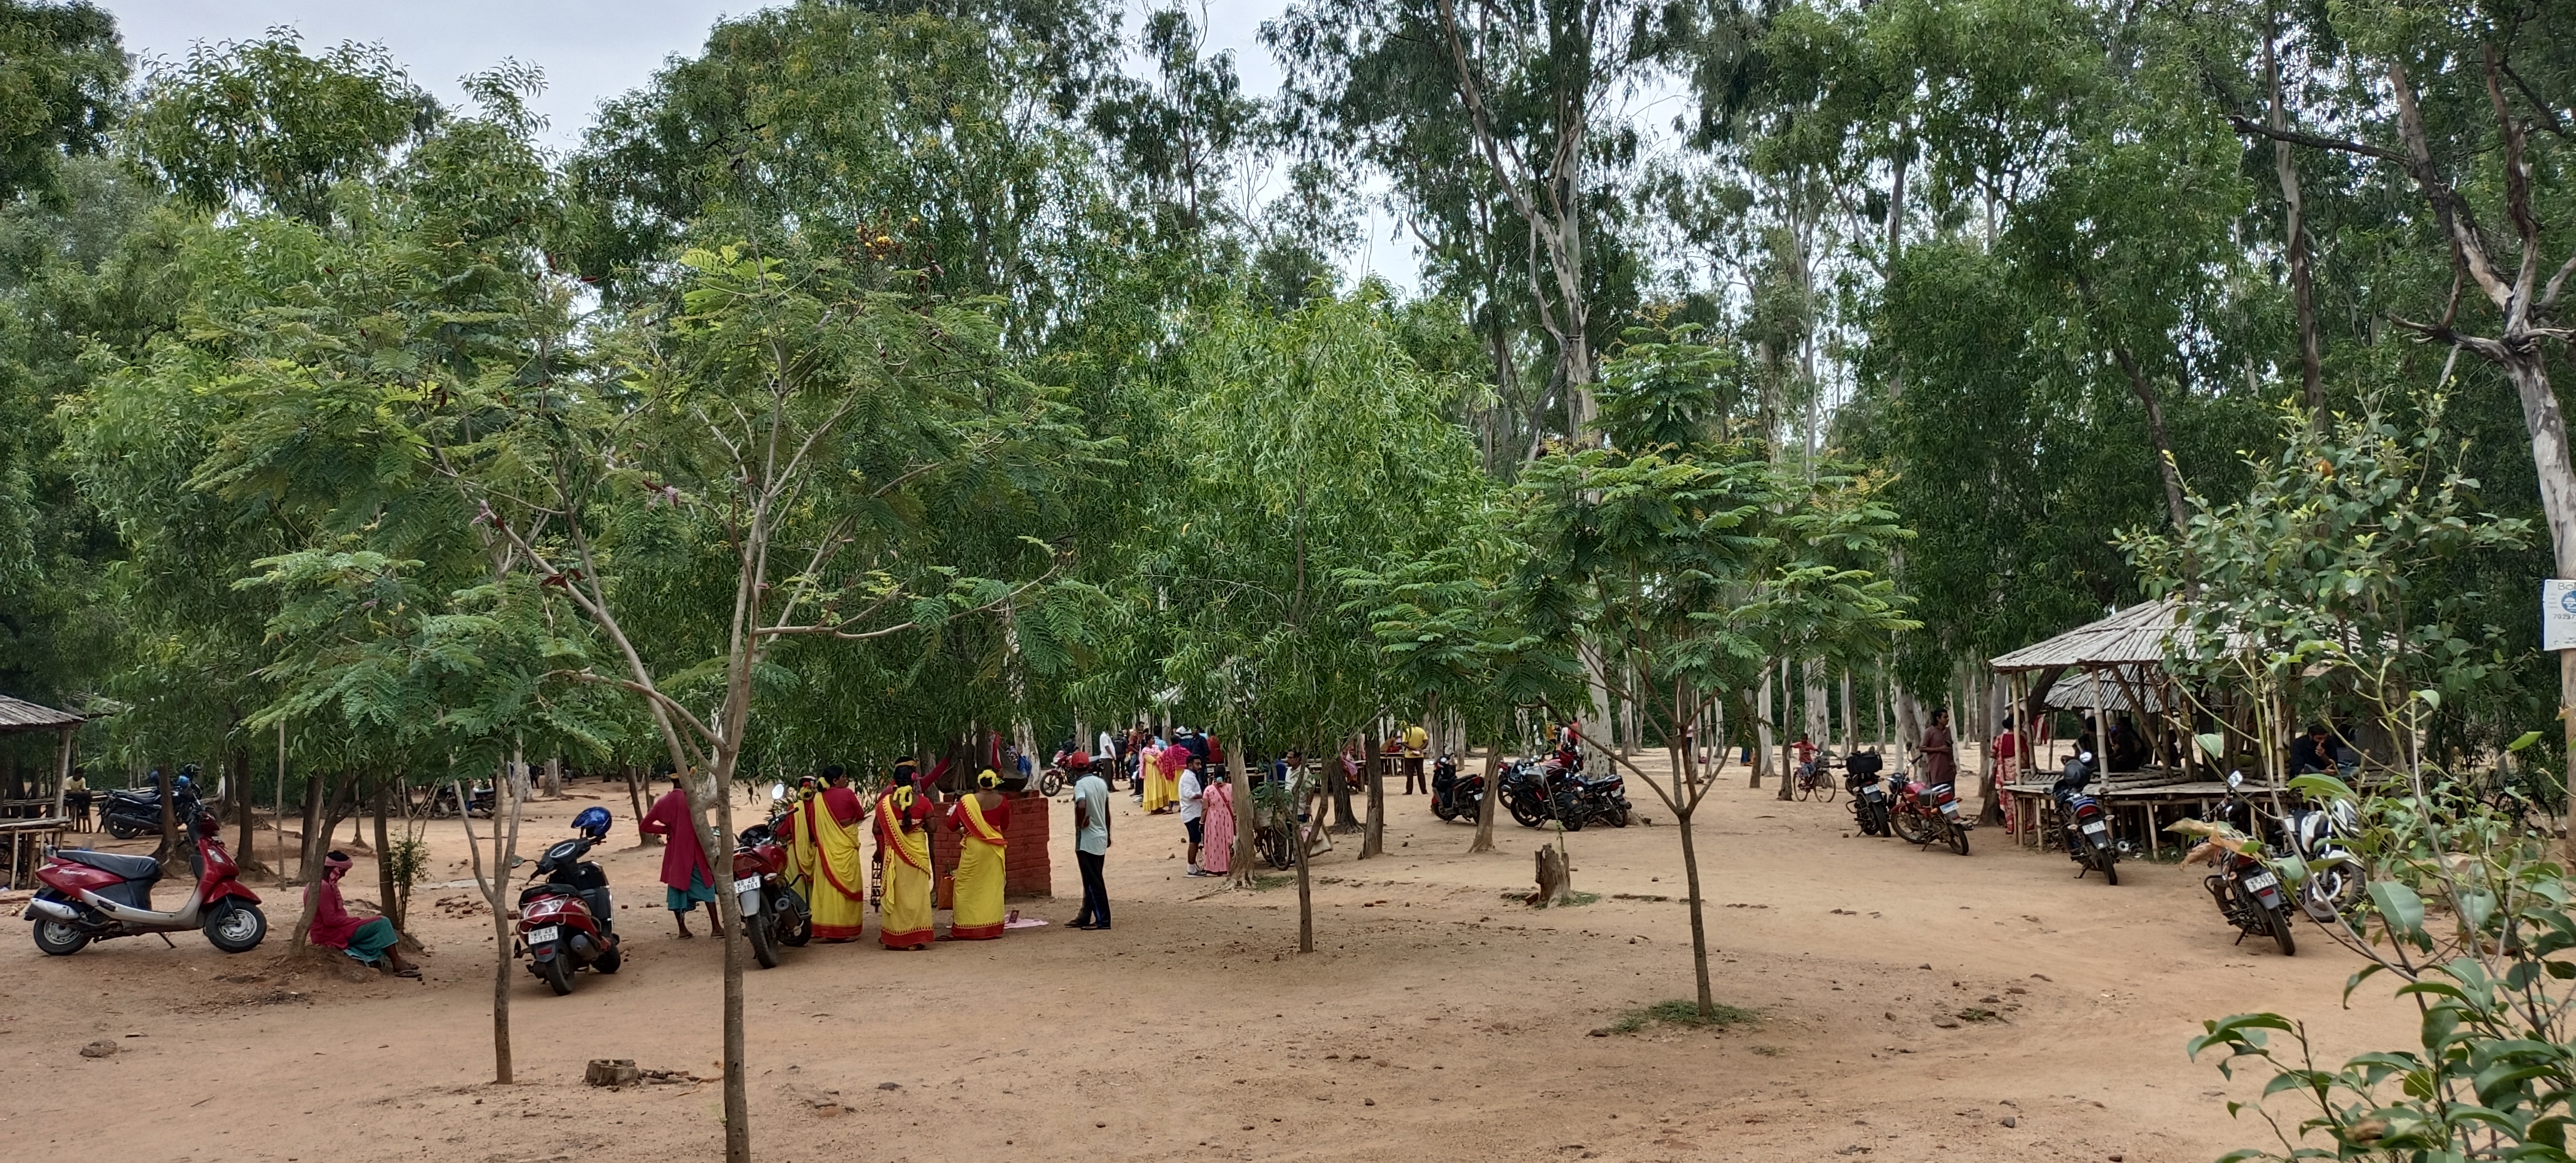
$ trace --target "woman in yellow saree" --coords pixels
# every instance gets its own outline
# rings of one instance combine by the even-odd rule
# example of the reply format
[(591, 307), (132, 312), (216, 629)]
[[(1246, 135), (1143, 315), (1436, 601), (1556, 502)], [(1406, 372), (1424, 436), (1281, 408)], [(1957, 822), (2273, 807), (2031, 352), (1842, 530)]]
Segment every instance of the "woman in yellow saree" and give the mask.
[(792, 867), (811, 908), (813, 937), (828, 942), (854, 941), (863, 935), (866, 882), (860, 842), (855, 826), (862, 813), (860, 801), (836, 784), (834, 791), (815, 794), (810, 788), (791, 817), (794, 822), (791, 852)]
[(957, 865), (953, 873), (953, 911), (951, 938), (962, 940), (994, 939), (1003, 935), (1006, 917), (1004, 898), (1007, 830), (1010, 817), (1010, 802), (998, 791), (1001, 781), (997, 773), (988, 769), (977, 777), (978, 792), (963, 796), (950, 812), (950, 824), (960, 830), (962, 841)]
[(879, 904), (882, 945), (891, 950), (927, 949), (933, 940), (932, 881), (929, 836), (926, 825), (931, 809), (928, 798), (909, 784), (898, 782), (882, 795), (877, 806), (877, 838), (884, 869), (884, 889)]

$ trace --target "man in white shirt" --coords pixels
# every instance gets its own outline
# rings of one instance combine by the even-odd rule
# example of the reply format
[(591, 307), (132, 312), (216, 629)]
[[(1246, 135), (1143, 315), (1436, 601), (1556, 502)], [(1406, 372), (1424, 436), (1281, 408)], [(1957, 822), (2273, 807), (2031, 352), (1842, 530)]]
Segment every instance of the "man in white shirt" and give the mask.
[(1180, 788), (1179, 814), (1187, 834), (1187, 875), (1193, 877), (1211, 875), (1201, 870), (1199, 862), (1203, 833), (1204, 811), (1204, 762), (1194, 757), (1190, 760), (1181, 777)]
[(1111, 920), (1105, 885), (1105, 857), (1112, 840), (1108, 810), (1108, 791), (1106, 782), (1096, 773), (1087, 773), (1076, 781), (1073, 794), (1077, 830), (1076, 855), (1084, 888), (1082, 908), (1070, 928), (1097, 931), (1111, 928)]

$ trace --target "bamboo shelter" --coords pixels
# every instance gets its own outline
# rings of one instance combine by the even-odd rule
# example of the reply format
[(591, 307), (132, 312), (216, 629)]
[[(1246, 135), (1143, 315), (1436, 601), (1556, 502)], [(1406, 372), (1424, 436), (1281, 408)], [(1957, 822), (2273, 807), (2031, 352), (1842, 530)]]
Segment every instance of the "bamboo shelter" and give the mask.
[(0, 735), (52, 731), (57, 735), (55, 775), (51, 800), (0, 801), (0, 842), (0, 887), (21, 888), (31, 879), (32, 867), (44, 847), (57, 842), (68, 821), (64, 796), (70, 770), (74, 736), (85, 717), (0, 694)]
[[(2092, 792), (2112, 809), (2116, 828), (2149, 850), (2161, 844), (2159, 815), (2188, 805), (2201, 812), (2225, 790), (2191, 745), (2190, 704), (2163, 664), (2179, 621), (2180, 604), (2169, 598), (2140, 604), (1990, 660), (1989, 666), (2007, 682), (2024, 739), (2038, 739), (2041, 719), (2060, 711), (2085, 715), (2095, 725), (2099, 778)], [(2025, 751), (2032, 761), (2004, 791), (2014, 802), (2008, 826), (2022, 842), (2045, 844), (2051, 833), (2043, 824), (2054, 808), (2048, 794), (2056, 760), (2032, 747)], [(2114, 771), (2108, 753), (2113, 715), (2129, 716), (2143, 737), (2145, 758)], [(2124, 811), (2137, 816), (2135, 832), (2118, 818)]]

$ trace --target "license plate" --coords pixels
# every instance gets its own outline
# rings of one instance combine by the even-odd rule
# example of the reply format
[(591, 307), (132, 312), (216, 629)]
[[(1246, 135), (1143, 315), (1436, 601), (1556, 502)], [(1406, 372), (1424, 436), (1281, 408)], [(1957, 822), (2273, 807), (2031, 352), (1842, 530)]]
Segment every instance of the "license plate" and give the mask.
[(1940, 810), (1946, 815), (1956, 815), (1958, 811), (1958, 805), (1954, 802), (1945, 802), (1940, 805)]
[(2248, 890), (2255, 891), (2263, 891), (2277, 888), (2280, 881), (2272, 874), (2265, 872), (2255, 874), (2245, 878), (2243, 883)]
[(526, 935), (526, 942), (532, 946), (556, 941), (559, 936), (559, 928), (555, 926), (545, 926), (530, 930)]
[(756, 875), (737, 879), (733, 884), (733, 889), (737, 894), (750, 892), (759, 888), (763, 877)]
[(2081, 830), (2088, 835), (2107, 835), (2107, 824), (2099, 821), (2085, 823), (2081, 826)]

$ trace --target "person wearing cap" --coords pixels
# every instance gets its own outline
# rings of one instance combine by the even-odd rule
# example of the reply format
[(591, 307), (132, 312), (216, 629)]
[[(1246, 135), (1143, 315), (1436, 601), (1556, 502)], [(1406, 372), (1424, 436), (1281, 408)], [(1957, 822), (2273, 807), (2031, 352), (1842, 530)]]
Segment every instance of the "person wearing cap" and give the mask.
[(1007, 835), (1010, 819), (1010, 802), (1000, 791), (1002, 776), (988, 768), (976, 776), (976, 790), (961, 797), (950, 809), (949, 823), (961, 832), (961, 846), (952, 881), (953, 914), (950, 937), (961, 940), (995, 939), (1003, 935), (1007, 915), (1004, 903)]
[(403, 959), (399, 951), (400, 936), (387, 918), (380, 916), (361, 922), (346, 911), (339, 884), (354, 862), (344, 851), (332, 850), (324, 858), (325, 873), (309, 890), (312, 917), (307, 936), (313, 944), (341, 950), (355, 960), (405, 978), (419, 978), (419, 968)]
[(694, 938), (686, 922), (687, 914), (703, 903), (707, 910), (711, 933), (719, 938), (724, 935), (716, 903), (713, 873), (700, 845), (696, 819), (682, 785), (683, 773), (666, 771), (672, 786), (654, 803), (638, 826), (640, 833), (666, 837), (659, 879), (666, 886), (666, 906), (673, 913), (681, 940)]
[(809, 781), (797, 807), (788, 817), (791, 827), (791, 861), (811, 909), (813, 938), (829, 942), (857, 941), (864, 933), (866, 884), (857, 824), (865, 815), (865, 805), (848, 789), (846, 772), (836, 764), (822, 771), (827, 786), (817, 791)]
[(934, 939), (933, 926), (931, 856), (927, 823), (933, 810), (928, 794), (899, 772), (897, 778), (879, 798), (876, 809), (877, 848), (882, 865), (883, 887), (879, 903), (881, 944), (891, 950), (927, 949)]

